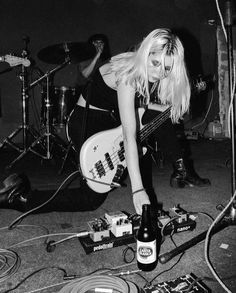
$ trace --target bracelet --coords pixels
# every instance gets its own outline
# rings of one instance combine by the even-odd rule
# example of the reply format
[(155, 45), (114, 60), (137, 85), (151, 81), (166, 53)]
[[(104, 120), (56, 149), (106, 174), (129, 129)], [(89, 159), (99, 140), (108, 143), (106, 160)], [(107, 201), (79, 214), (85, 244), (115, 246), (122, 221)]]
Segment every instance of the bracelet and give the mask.
[(132, 195), (136, 195), (134, 194), (138, 193), (142, 191), (145, 191), (145, 188), (142, 188), (137, 190), (133, 192), (132, 191)]

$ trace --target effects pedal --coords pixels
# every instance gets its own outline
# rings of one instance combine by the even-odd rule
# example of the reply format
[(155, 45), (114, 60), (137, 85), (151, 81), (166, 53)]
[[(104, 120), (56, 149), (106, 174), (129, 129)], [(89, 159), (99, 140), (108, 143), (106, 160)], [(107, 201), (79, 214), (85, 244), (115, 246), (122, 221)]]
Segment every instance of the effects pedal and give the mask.
[(177, 278), (173, 280), (169, 281), (167, 281), (153, 285), (145, 287), (143, 289), (145, 293), (186, 293), (184, 292), (193, 293), (211, 293), (211, 291), (203, 282), (198, 280), (198, 279), (195, 275), (191, 273)]
[(105, 218), (111, 227), (110, 230), (115, 237), (121, 237), (126, 235), (130, 235), (133, 233), (133, 229), (132, 224), (129, 220), (127, 215), (121, 212), (113, 212), (111, 213), (105, 213)]
[(88, 222), (89, 230), (90, 233), (89, 234), (90, 238), (95, 242), (101, 241), (105, 238), (110, 238), (109, 225), (104, 219), (100, 218), (101, 219), (95, 219), (92, 221), (90, 221)]
[(192, 220), (189, 216), (189, 213), (178, 205), (174, 207), (169, 209), (169, 212), (162, 211), (162, 212), (158, 217), (158, 221), (160, 228), (164, 227), (163, 234), (166, 235), (170, 235), (170, 234), (182, 232), (192, 230), (196, 228), (196, 221)]
[(173, 217), (177, 217), (176, 220), (179, 223), (187, 222), (189, 219), (189, 215), (187, 211), (180, 207), (180, 205), (178, 205), (171, 208), (170, 209), (170, 216)]
[(171, 219), (171, 218), (167, 212), (163, 210), (162, 210), (158, 212), (158, 221), (161, 226), (165, 226)]

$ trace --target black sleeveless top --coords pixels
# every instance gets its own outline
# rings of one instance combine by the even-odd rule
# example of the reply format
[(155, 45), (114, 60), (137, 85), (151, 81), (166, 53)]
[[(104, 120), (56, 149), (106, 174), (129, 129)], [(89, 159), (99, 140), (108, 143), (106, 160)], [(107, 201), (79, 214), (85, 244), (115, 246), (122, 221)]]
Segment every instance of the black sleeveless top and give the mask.
[(88, 93), (90, 94), (89, 103), (90, 104), (96, 107), (110, 111), (113, 111), (118, 112), (118, 104), (117, 91), (111, 88), (105, 83), (99, 70), (100, 69), (96, 69), (93, 76), (91, 83), (86, 87), (83, 89), (82, 94), (85, 100), (87, 99)]

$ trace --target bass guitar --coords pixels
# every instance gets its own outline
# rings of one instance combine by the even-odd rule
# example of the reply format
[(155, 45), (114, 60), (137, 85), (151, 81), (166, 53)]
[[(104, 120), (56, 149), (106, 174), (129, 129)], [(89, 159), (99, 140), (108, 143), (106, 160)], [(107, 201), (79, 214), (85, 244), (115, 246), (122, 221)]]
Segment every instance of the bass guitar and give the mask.
[(13, 55), (8, 54), (4, 56), (0, 56), (0, 62), (6, 62), (12, 67), (20, 65), (22, 65), (26, 67), (30, 66), (31, 63), (29, 59), (15, 56)]
[[(85, 178), (89, 187), (96, 192), (103, 193), (110, 191), (112, 189), (120, 186), (119, 182), (124, 171), (127, 166), (126, 164), (122, 130), (122, 126), (97, 133), (92, 136), (85, 141), (80, 151), (80, 168), (84, 178)], [(137, 134), (137, 142), (142, 143), (159, 127), (170, 117), (171, 106), (169, 108), (157, 116), (149, 123), (143, 126), (141, 125), (140, 129)], [(208, 82), (200, 75), (199, 75), (197, 80), (193, 81), (192, 87), (198, 93), (206, 90)]]
[[(127, 166), (126, 163), (122, 130), (122, 126), (112, 129), (99, 132), (88, 138), (84, 143), (80, 151), (80, 166), (83, 176), (86, 180), (89, 187), (96, 192), (103, 193), (110, 191), (112, 189), (120, 186), (119, 182), (122, 175)], [(170, 112), (171, 106), (169, 108), (157, 116), (149, 123), (143, 126), (137, 133), (137, 142), (142, 143), (159, 127), (170, 117)]]

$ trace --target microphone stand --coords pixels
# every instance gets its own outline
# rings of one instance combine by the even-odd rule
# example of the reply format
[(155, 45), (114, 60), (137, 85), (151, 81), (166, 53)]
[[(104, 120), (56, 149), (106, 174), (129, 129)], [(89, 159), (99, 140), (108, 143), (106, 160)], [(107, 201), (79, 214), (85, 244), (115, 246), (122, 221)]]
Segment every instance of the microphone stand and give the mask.
[[(234, 85), (233, 86), (234, 69), (233, 71), (235, 64), (234, 65), (233, 46), (233, 38), (232, 27), (233, 23), (232, 12), (232, 5), (231, 0), (227, 1), (226, 2), (226, 17), (225, 24), (226, 22), (227, 44), (228, 66), (228, 77), (229, 83), (228, 81), (229, 91), (229, 100), (233, 99), (233, 101), (230, 113), (230, 121), (231, 143), (231, 154), (232, 158), (231, 171), (231, 190), (232, 196), (234, 195), (236, 188), (235, 165), (236, 167), (235, 148), (235, 111), (236, 107), (235, 94), (232, 90)], [(229, 214), (231, 219), (234, 225), (236, 222), (236, 201), (234, 200), (230, 208)]]
[[(235, 101), (234, 99), (231, 109), (230, 117), (231, 145), (232, 164), (231, 165), (231, 193), (232, 191), (231, 200), (232, 202), (229, 208), (226, 210), (225, 215), (213, 228), (210, 235), (217, 233), (225, 228), (236, 224), (236, 208), (235, 191), (236, 189), (235, 166), (236, 165), (235, 158)], [(234, 65), (233, 54), (233, 48), (232, 25), (233, 24), (232, 17), (232, 5), (230, 0), (226, 0), (226, 10), (225, 21), (227, 37), (227, 43), (228, 65), (228, 69), (229, 91), (229, 100), (231, 101), (233, 93), (232, 91), (233, 87), (233, 69)], [(159, 256), (159, 261), (163, 264), (169, 261), (169, 260), (200, 242), (204, 240), (207, 234), (208, 230), (207, 230), (188, 241), (176, 248)]]
[[(22, 64), (21, 67), (21, 72), (19, 75), (19, 77), (21, 81), (21, 88), (22, 110), (22, 124), (13, 131), (9, 136), (4, 139), (3, 143), (0, 144), (0, 149), (4, 147), (6, 143), (7, 144), (20, 153), (24, 152), (27, 148), (29, 143), (29, 135), (34, 139), (38, 136), (38, 132), (30, 126), (29, 125), (29, 109), (28, 102), (29, 104), (28, 82), (28, 73), (26, 68), (24, 64)], [(23, 40), (25, 44), (21, 54), (24, 59), (28, 58), (28, 48), (29, 38), (27, 37), (23, 37)], [(22, 133), (22, 146), (18, 146), (13, 140), (21, 131)]]

